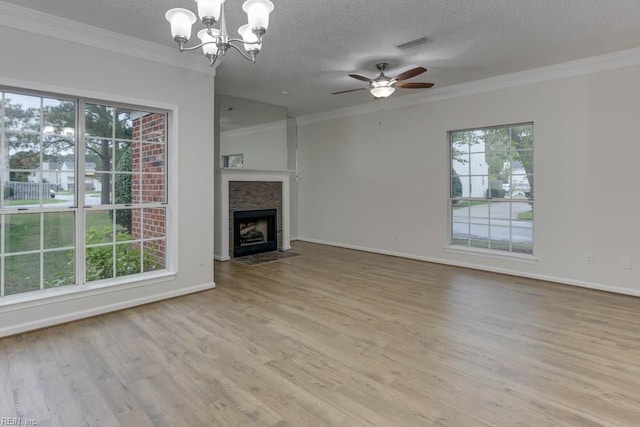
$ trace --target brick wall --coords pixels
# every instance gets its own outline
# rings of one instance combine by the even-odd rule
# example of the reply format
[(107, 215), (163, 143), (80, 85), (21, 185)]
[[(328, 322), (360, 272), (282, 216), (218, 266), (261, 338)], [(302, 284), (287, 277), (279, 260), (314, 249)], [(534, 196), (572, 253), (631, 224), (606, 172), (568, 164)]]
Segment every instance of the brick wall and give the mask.
[[(165, 202), (165, 179), (166, 123), (164, 114), (148, 114), (134, 121), (133, 143), (131, 147), (132, 153), (132, 203), (160, 203)], [(164, 208), (145, 208), (132, 210), (132, 239), (143, 239), (165, 237), (166, 229), (166, 213)], [(165, 265), (165, 239), (154, 242), (144, 242), (145, 253), (153, 253), (158, 263)]]
[(264, 209), (277, 209), (277, 246), (278, 250), (282, 250), (282, 182), (234, 181), (229, 181), (229, 188), (229, 254), (233, 257), (234, 248), (233, 219), (233, 212), (240, 211)]

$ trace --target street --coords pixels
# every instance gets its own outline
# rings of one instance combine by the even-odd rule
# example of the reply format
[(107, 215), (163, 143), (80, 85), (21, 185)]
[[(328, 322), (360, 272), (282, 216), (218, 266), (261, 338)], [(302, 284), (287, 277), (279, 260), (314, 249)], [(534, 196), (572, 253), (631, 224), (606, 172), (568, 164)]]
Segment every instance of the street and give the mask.
[(497, 202), (499, 203), (484, 204), (453, 209), (453, 221), (452, 230), (454, 238), (486, 239), (527, 243), (533, 243), (533, 222), (529, 220), (518, 220), (518, 214), (532, 210), (528, 203), (519, 203)]

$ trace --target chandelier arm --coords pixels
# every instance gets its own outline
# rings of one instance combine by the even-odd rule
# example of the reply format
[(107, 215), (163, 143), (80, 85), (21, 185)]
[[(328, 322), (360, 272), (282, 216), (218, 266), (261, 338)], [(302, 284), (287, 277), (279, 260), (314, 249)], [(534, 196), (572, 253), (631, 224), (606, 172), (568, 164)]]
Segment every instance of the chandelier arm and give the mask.
[(216, 41), (207, 41), (209, 42), (204, 42), (192, 47), (184, 47), (184, 45), (181, 45), (179, 49), (181, 52), (186, 51), (192, 51), (200, 48), (206, 45), (212, 44), (216, 44)]
[(253, 44), (261, 45), (262, 43), (262, 38), (257, 39), (259, 40), (253, 41), (245, 41), (244, 39), (236, 38), (229, 38), (228, 41), (231, 42), (236, 42), (245, 44), (250, 45), (255, 45)]
[(251, 56), (247, 55), (242, 49), (233, 44), (229, 43), (229, 46), (233, 48), (239, 53), (246, 59), (251, 62), (255, 63), (255, 53), (252, 53)]

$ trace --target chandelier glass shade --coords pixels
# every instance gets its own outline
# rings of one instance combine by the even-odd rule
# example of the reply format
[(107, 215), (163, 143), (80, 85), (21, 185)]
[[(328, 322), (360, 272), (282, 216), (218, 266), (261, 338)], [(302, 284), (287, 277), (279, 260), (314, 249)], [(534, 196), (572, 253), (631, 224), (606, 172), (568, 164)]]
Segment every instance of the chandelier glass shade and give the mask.
[(202, 48), (212, 67), (220, 56), (224, 56), (229, 49), (235, 50), (248, 60), (254, 62), (262, 46), (262, 38), (269, 26), (269, 16), (275, 7), (270, 0), (246, 0), (242, 7), (246, 14), (248, 23), (239, 27), (238, 32), (241, 38), (231, 38), (228, 33), (224, 13), (224, 6), (225, 0), (195, 0), (197, 4), (198, 15), (202, 24), (206, 27), (196, 34), (201, 43), (195, 46), (189, 47), (185, 46), (191, 38), (193, 24), (197, 21), (196, 15), (188, 9), (176, 8), (167, 11), (165, 17), (170, 24), (172, 37), (178, 44), (180, 52)]

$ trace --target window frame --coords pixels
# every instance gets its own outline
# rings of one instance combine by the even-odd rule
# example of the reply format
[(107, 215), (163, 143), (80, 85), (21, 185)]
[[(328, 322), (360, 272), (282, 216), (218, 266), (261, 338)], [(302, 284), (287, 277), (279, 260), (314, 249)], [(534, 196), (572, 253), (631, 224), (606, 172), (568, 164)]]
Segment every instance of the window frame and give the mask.
[[(177, 162), (172, 153), (177, 136), (174, 126), (176, 115), (174, 106), (154, 106), (152, 102), (133, 103), (64, 94), (43, 90), (31, 89), (0, 84), (0, 92), (75, 102), (75, 133), (73, 137), (75, 146), (73, 179), (74, 185), (74, 204), (61, 206), (45, 205), (44, 201), (47, 197), (40, 188), (40, 205), (24, 207), (2, 206), (0, 212), (1, 218), (15, 214), (40, 214), (40, 237), (41, 245), (39, 252), (41, 260), (39, 290), (28, 291), (4, 296), (4, 276), (1, 286), (0, 306), (81, 292), (119, 285), (130, 285), (162, 282), (175, 278), (177, 271), (177, 254), (175, 254), (175, 235), (177, 231), (176, 198), (175, 191), (170, 189)], [(152, 204), (143, 203), (126, 205), (130, 208), (149, 209), (164, 208), (164, 268), (152, 271), (88, 282), (85, 269), (86, 257), (85, 226), (85, 215), (92, 210), (92, 206), (86, 206), (84, 182), (85, 168), (85, 107), (88, 102), (115, 108), (162, 114), (165, 118), (164, 133), (163, 177), (164, 185), (164, 201)], [(42, 247), (43, 223), (43, 214), (72, 212), (75, 218), (74, 237), (74, 283), (68, 285), (43, 289), (44, 266), (41, 258), (52, 249)], [(1, 143), (3, 173), (9, 173), (8, 163), (4, 165), (9, 158), (5, 149), (4, 124), (2, 124), (2, 137)], [(0, 268), (0, 274), (5, 274), (4, 267), (5, 257), (13, 254), (5, 254), (3, 249)], [(119, 207), (112, 198), (111, 210)], [(4, 230), (2, 230), (0, 243), (4, 245)], [(42, 171), (42, 151), (38, 171)], [(41, 115), (41, 134), (44, 119)], [(4, 110), (0, 110), (0, 117), (4, 117)], [(145, 239), (141, 237), (140, 244), (144, 243)], [(1, 188), (0, 195), (5, 191)], [(112, 173), (115, 178), (115, 169)]]
[[(509, 203), (510, 212), (513, 212), (513, 205), (519, 203), (529, 203), (533, 212), (535, 201), (533, 193), (530, 198), (515, 199), (509, 191), (509, 197), (492, 197), (489, 192), (491, 192), (491, 176), (488, 170), (486, 175), (472, 173), (470, 167), (468, 175), (460, 175), (454, 168), (454, 146), (453, 135), (457, 133), (480, 131), (495, 129), (510, 129), (529, 125), (531, 129), (531, 156), (533, 160), (535, 150), (534, 145), (535, 137), (533, 121), (506, 124), (449, 130), (447, 134), (448, 158), (448, 194), (447, 198), (448, 226), (448, 244), (444, 247), (447, 252), (463, 254), (472, 254), (492, 258), (507, 259), (529, 263), (537, 262), (535, 255), (535, 214), (531, 222), (531, 253), (523, 252), (513, 250), (513, 232), (514, 228), (513, 219), (509, 219), (509, 250), (491, 248), (491, 204), (499, 202)], [(488, 212), (487, 221), (488, 234), (487, 239), (487, 247), (474, 247), (471, 243), (472, 237), (467, 238), (468, 244), (454, 242), (454, 227), (455, 220), (453, 211), (455, 203), (460, 201), (475, 202), (487, 202), (487, 208)], [(460, 177), (464, 176), (470, 179), (474, 177), (488, 177), (487, 188), (484, 197), (472, 196), (454, 196), (454, 174)], [(508, 158), (510, 163), (519, 160), (513, 154), (520, 151), (514, 148), (511, 144), (508, 151)], [(469, 162), (472, 155), (480, 153), (484, 155), (484, 159), (486, 163), (487, 146), (481, 151), (468, 150)], [(473, 221), (470, 216), (467, 221), (470, 228)], [(535, 173), (528, 174), (535, 180)], [(514, 175), (510, 171), (510, 181)], [(469, 183), (469, 193), (472, 187)]]

